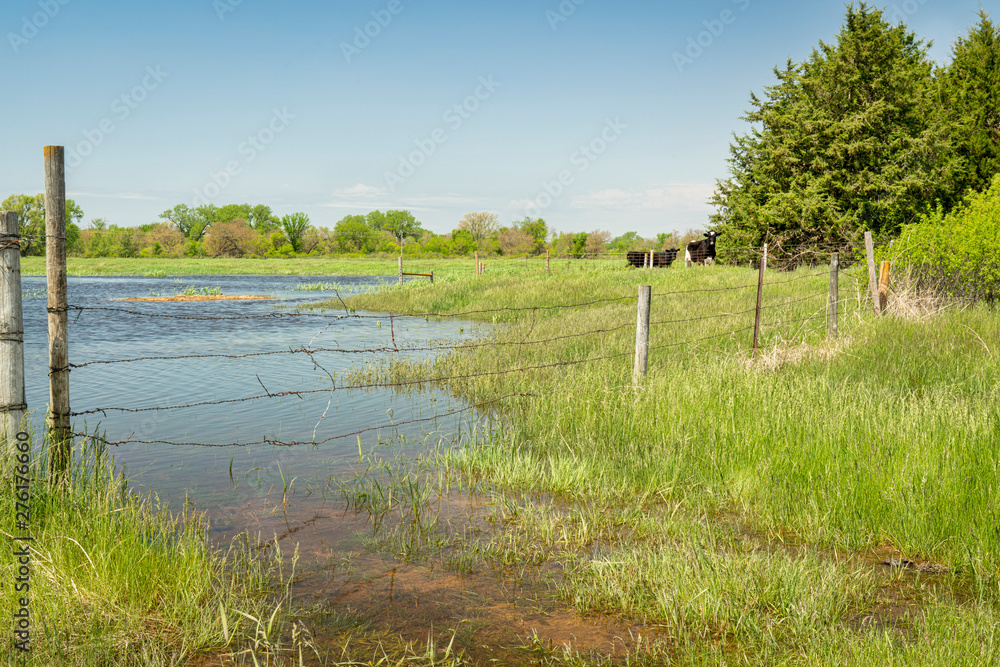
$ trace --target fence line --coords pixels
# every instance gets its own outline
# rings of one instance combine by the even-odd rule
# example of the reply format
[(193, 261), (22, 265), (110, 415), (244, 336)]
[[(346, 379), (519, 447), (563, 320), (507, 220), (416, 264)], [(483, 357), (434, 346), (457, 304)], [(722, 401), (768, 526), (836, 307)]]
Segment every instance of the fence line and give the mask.
[[(540, 363), (518, 363), (516, 367), (479, 372), (444, 375), (391, 382), (385, 368), (377, 368), (371, 381), (340, 384), (315, 359), (316, 354), (373, 354), (411, 352), (448, 352), (517, 346), (519, 362), (521, 349), (562, 340), (612, 334), (640, 326), (636, 321), (540, 339), (531, 339), (534, 328), (534, 315), (543, 312), (607, 304), (624, 305), (637, 301), (637, 296), (621, 296), (564, 304), (420, 313), (399, 316), (391, 314), (360, 315), (350, 312), (345, 303), (342, 313), (277, 312), (255, 315), (223, 316), (203, 316), (145, 312), (128, 308), (77, 306), (49, 306), (48, 313), (77, 312), (77, 318), (86, 311), (102, 311), (134, 316), (203, 321), (225, 321), (297, 318), (319, 318), (327, 324), (321, 333), (341, 320), (390, 320), (390, 328), (395, 317), (418, 318), (447, 318), (500, 313), (528, 313), (533, 317), (523, 340), (517, 341), (493, 341), (432, 345), (397, 346), (393, 329), (393, 345), (358, 349), (311, 347), (311, 343), (297, 348), (237, 354), (204, 354), (143, 356), (124, 359), (96, 360), (50, 368), (55, 372), (77, 370), (96, 365), (214, 358), (223, 359), (245, 359), (278, 355), (306, 354), (330, 381), (330, 385), (317, 389), (303, 389), (272, 392), (258, 379), (265, 393), (235, 398), (199, 401), (167, 406), (97, 408), (68, 413), (68, 416), (106, 415), (110, 412), (133, 413), (156, 412), (225, 405), (277, 398), (329, 394), (340, 391), (409, 388), (489, 377), (500, 377), (529, 372), (603, 362), (634, 356), (632, 349), (617, 353), (592, 352), (584, 358)], [(156, 440), (114, 440), (83, 433), (74, 436), (96, 438), (110, 445), (137, 444), (226, 447), (260, 445), (290, 446), (325, 443), (374, 431), (436, 420), (500, 404), (513, 397), (538, 397), (532, 393), (515, 392), (493, 399), (428, 417), (374, 426), (318, 439), (285, 441), (266, 437), (256, 440), (223, 444)], [(693, 317), (666, 319), (650, 322), (655, 326), (672, 325), (714, 320), (735, 320), (756, 311), (778, 314), (764, 323), (764, 327), (792, 325), (817, 320), (818, 314), (796, 317), (791, 307), (813, 299), (831, 296), (826, 289), (802, 296), (784, 295), (778, 301), (743, 310)], [(826, 275), (829, 270), (817, 271), (784, 279), (766, 280), (737, 286), (666, 291), (650, 295), (658, 297), (703, 293), (737, 292), (761, 286), (765, 288), (785, 285)], [(730, 327), (724, 331), (645, 347), (650, 352), (683, 347), (699, 348), (707, 341), (738, 337), (756, 328), (752, 325)], [(830, 297), (816, 313), (821, 313), (840, 303), (849, 303), (853, 300)]]
[[(202, 401), (184, 404), (138, 408), (111, 407), (94, 409), (71, 413), (75, 416), (112, 412), (134, 413), (173, 410), (205, 406), (238, 403), (264, 399), (319, 394), (341, 391), (386, 388), (400, 388), (485, 377), (494, 377), (529, 371), (571, 366), (619, 358), (634, 354), (630, 351), (620, 353), (590, 357), (584, 359), (555, 362), (484, 372), (442, 376), (397, 382), (386, 382), (382, 381), (359, 384), (335, 385), (319, 389), (291, 390), (279, 392), (271, 392), (264, 387), (266, 393), (239, 398)], [(754, 327), (750, 326), (703, 337), (650, 347), (650, 351), (691, 344), (744, 332)], [(798, 303), (826, 292), (812, 294), (794, 301)], [(618, 326), (617, 329), (623, 329), (636, 324)], [(512, 345), (523, 345), (527, 342), (513, 342)], [(773, 308), (783, 304), (772, 304)]]
[(513, 397), (534, 397), (538, 395), (525, 393), (512, 393), (507, 395), (445, 413), (436, 414), (430, 417), (383, 424), (328, 437), (322, 440), (296, 441), (284, 441), (266, 438), (258, 441), (254, 441), (219, 444), (215, 443), (175, 442), (163, 440), (138, 440), (128, 439), (117, 441), (112, 441), (96, 434), (76, 433), (75, 436), (95, 439), (108, 446), (119, 446), (125, 444), (160, 444), (174, 446), (192, 446), (225, 448), (232, 447), (242, 447), (260, 445), (285, 446), (318, 445), (336, 440), (359, 435), (373, 431), (394, 429), (401, 426), (432, 421), (483, 408)]
[[(184, 360), (214, 358), (241, 359), (286, 354), (305, 354), (310, 355), (318, 353), (353, 354), (374, 354), (388, 352), (433, 352), (477, 349), (485, 347), (519, 346), (534, 345), (599, 334), (611, 333), (635, 326), (635, 323), (626, 323), (615, 327), (608, 327), (543, 339), (514, 341), (491, 341), (479, 343), (465, 343), (450, 345), (417, 346), (361, 348), (356, 349), (340, 348), (313, 348), (306, 346), (284, 350), (277, 350), (234, 355), (230, 354), (160, 355), (111, 360), (97, 360), (76, 364), (70, 363), (65, 369), (61, 368), (55, 370), (71, 370), (84, 368), (88, 366), (166, 360)], [(651, 324), (678, 324), (732, 317), (754, 312), (755, 308), (699, 317), (652, 321)], [(816, 297), (826, 295), (826, 291), (813, 293), (795, 300), (762, 306), (764, 310), (793, 304)]]

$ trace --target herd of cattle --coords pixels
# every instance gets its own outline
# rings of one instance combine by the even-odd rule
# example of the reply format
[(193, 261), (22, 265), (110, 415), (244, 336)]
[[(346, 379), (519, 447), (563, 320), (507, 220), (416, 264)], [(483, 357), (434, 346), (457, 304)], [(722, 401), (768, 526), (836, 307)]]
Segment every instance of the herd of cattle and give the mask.
[[(716, 240), (720, 233), (713, 231), (705, 232), (705, 238), (691, 242), (686, 246), (685, 261), (687, 268), (697, 263), (709, 266), (713, 264), (716, 256)], [(676, 259), (679, 249), (673, 249), (659, 252), (652, 252), (652, 267), (668, 267)], [(642, 268), (648, 265), (650, 253), (642, 251), (631, 251), (627, 253), (627, 262), (635, 267)]]

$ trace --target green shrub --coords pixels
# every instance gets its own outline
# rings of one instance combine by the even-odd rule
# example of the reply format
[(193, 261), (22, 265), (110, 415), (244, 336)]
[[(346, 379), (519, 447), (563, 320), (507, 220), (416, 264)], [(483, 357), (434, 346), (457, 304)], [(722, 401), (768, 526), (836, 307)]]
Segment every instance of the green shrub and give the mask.
[(931, 282), (940, 290), (950, 296), (961, 296), (992, 301), (1000, 299), (1000, 175), (986, 191), (969, 194), (960, 205), (946, 215), (941, 208), (917, 222), (905, 225), (890, 254), (897, 263), (912, 269), (923, 283)]

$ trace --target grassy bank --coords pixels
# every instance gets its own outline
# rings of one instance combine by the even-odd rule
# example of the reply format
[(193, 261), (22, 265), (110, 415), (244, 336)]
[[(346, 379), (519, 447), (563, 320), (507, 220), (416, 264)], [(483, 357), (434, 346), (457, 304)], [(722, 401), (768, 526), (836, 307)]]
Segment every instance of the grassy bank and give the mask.
[[(506, 425), (488, 441), (439, 458), (440, 466), (497, 489), (499, 534), (463, 546), (468, 569), (548, 562), (561, 573), (548, 580), (554, 591), (582, 614), (605, 613), (648, 625), (653, 641), (649, 661), (709, 664), (985, 664), (1000, 661), (1000, 531), (998, 527), (1000, 414), (1000, 316), (981, 307), (875, 321), (866, 311), (861, 276), (843, 275), (839, 338), (826, 338), (825, 274), (808, 270), (770, 276), (765, 293), (761, 354), (750, 357), (754, 273), (719, 266), (712, 270), (613, 271), (480, 279), (358, 296), (350, 304), (359, 309), (404, 313), (490, 311), (465, 315), (505, 323), (487, 347), (458, 351), (430, 362), (389, 364), (366, 371), (386, 382), (437, 377), (476, 403), (497, 400)], [(637, 387), (631, 380), (636, 284), (653, 284), (650, 374)], [(606, 299), (572, 308), (543, 308)]]
[[(172, 514), (153, 500), (143, 500), (128, 490), (124, 478), (115, 475), (110, 460), (98, 451), (89, 448), (78, 456), (69, 482), (55, 487), (47, 483), (45, 462), (36, 458), (29, 464), (30, 492), (28, 521), (19, 527), (14, 515), (21, 510), (9, 476), (0, 493), (1, 532), (7, 554), (0, 572), (5, 584), (0, 591), (0, 604), (8, 615), (18, 609), (21, 596), (29, 597), (30, 653), (17, 652), (10, 630), (3, 636), (3, 665), (186, 665), (195, 655), (211, 650), (234, 654), (256, 647), (263, 655), (269, 647), (259, 645), (258, 624), (249, 619), (267, 618), (276, 603), (271, 587), (277, 573), (271, 570), (278, 561), (254, 555), (248, 540), (223, 553), (208, 543), (207, 527), (196, 514)], [(14, 592), (16, 567), (11, 556), (16, 546), (30, 545), (30, 592)], [(14, 535), (31, 537), (31, 542), (14, 541)]]
[[(302, 276), (396, 276), (398, 272), (397, 257), (309, 257), (282, 259), (187, 258), (93, 258), (71, 257), (67, 261), (68, 274), (78, 276), (133, 275), (157, 277), (191, 275), (279, 275)], [(471, 276), (474, 272), (474, 259), (431, 259), (405, 257), (403, 271), (421, 273), (435, 272), (435, 279)], [(542, 272), (545, 266), (544, 256), (540, 258), (491, 259), (485, 262), (487, 274), (526, 274)], [(551, 267), (553, 271), (562, 272), (623, 265), (624, 261), (618, 258), (593, 260), (552, 260)], [(45, 275), (45, 257), (22, 257), (21, 266), (24, 275)]]

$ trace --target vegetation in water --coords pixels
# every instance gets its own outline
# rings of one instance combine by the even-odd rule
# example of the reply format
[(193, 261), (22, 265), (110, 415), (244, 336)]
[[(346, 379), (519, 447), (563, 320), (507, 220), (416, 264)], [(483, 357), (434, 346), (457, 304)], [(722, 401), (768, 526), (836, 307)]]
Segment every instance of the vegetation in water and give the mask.
[[(851, 270), (842, 276), (840, 337), (827, 339), (825, 303), (828, 271), (809, 269), (769, 276), (760, 354), (750, 355), (753, 289), (717, 291), (755, 283), (751, 270), (716, 267), (710, 271), (669, 270), (498, 277), (353, 297), (347, 302), (358, 309), (403, 313), (488, 311), (468, 316), (505, 323), (483, 348), (458, 350), (430, 362), (397, 362), (367, 369), (369, 379), (390, 383), (440, 376), (472, 403), (493, 406), (505, 425), (473, 446), (440, 453), (437, 469), (494, 490), (496, 534), (476, 540), (451, 540), (445, 526), (423, 544), (459, 544), (446, 560), (465, 571), (535, 563), (534, 574), (581, 614), (609, 614), (629, 623), (643, 622), (655, 638), (636, 662), (732, 664), (986, 664), (1000, 659), (1000, 535), (994, 529), (997, 458), (994, 445), (1000, 435), (1000, 366), (991, 362), (1000, 348), (1000, 323), (989, 307), (956, 305), (911, 317), (872, 318), (865, 299), (866, 276)], [(632, 296), (641, 281), (653, 285), (650, 374), (637, 385), (632, 378), (635, 301), (611, 301), (550, 310), (532, 308)]]

